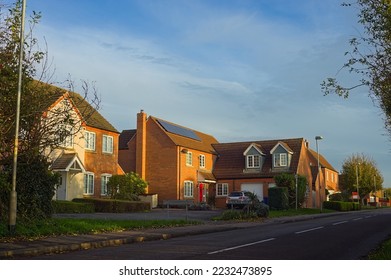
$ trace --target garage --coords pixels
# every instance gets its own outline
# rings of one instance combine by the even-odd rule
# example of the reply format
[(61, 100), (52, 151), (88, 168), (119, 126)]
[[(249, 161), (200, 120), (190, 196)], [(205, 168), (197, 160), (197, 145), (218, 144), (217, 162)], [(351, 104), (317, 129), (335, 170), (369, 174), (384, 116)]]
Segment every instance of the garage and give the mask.
[(241, 190), (244, 191), (248, 191), (257, 195), (258, 198), (261, 202), (263, 199), (263, 184), (261, 183), (244, 183), (242, 184), (241, 185)]

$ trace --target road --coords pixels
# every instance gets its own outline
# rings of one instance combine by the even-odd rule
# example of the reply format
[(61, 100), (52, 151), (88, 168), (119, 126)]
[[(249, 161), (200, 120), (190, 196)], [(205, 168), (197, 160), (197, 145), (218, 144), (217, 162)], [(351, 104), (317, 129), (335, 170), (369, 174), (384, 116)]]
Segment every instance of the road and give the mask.
[(73, 252), (55, 255), (38, 256), (36, 259), (94, 260), (98, 259), (107, 260), (124, 260), (128, 259), (141, 260), (186, 260), (193, 259), (206, 260), (211, 259), (226, 260), (230, 259), (241, 260), (249, 259), (254, 260), (266, 259), (271, 260), (353, 260), (363, 258), (382, 241), (391, 235), (391, 209), (384, 209), (375, 211), (363, 211), (346, 213), (339, 215), (305, 221), (281, 224), (275, 223), (265, 224), (245, 229), (177, 238), (166, 240), (130, 244), (120, 246)]

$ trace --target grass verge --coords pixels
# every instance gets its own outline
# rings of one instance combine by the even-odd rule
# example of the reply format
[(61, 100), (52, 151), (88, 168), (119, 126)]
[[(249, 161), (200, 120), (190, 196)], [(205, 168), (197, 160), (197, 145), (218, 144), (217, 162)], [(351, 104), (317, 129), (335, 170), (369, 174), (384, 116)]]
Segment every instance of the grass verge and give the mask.
[[(270, 210), (269, 214), (269, 218), (275, 218), (287, 216), (307, 215), (315, 214), (319, 214), (321, 213), (319, 209), (303, 208), (298, 208), (300, 209), (276, 210)], [(322, 213), (329, 213), (336, 212), (335, 210), (323, 209)]]
[(384, 242), (375, 250), (369, 254), (367, 258), (370, 260), (391, 260), (391, 235), (390, 238)]
[(92, 219), (80, 219), (58, 218), (52, 218), (47, 220), (37, 221), (32, 221), (28, 222), (24, 221), (17, 223), (16, 228), (16, 234), (11, 237), (8, 232), (7, 225), (4, 221), (0, 224), (0, 242), (3, 242), (15, 240), (32, 240), (44, 237), (53, 236), (64, 235), (95, 234), (107, 232), (119, 232), (129, 230), (153, 228), (184, 226), (198, 223), (196, 222), (181, 220), (114, 220)]

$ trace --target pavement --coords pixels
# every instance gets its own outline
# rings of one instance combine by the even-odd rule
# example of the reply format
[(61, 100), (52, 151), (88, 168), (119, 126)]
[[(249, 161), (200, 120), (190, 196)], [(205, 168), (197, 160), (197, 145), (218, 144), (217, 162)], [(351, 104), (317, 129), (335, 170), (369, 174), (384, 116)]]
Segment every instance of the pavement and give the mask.
[(153, 209), (149, 212), (139, 213), (117, 213), (67, 214), (58, 214), (57, 217), (79, 218), (102, 219), (107, 219), (154, 220), (158, 219), (171, 220), (183, 219), (191, 221), (200, 221), (200, 224), (177, 227), (170, 227), (154, 229), (133, 230), (118, 232), (96, 234), (74, 235), (65, 235), (45, 238), (29, 241), (0, 242), (0, 259), (20, 259), (47, 254), (54, 254), (64, 252), (114, 246), (138, 242), (143, 242), (155, 240), (162, 240), (179, 237), (217, 232), (240, 229), (264, 224), (293, 222), (331, 216), (340, 213), (328, 213), (276, 218), (268, 218), (261, 221), (248, 222), (236, 221), (211, 221), (212, 217), (219, 216), (223, 210), (195, 211), (187, 211), (183, 209)]

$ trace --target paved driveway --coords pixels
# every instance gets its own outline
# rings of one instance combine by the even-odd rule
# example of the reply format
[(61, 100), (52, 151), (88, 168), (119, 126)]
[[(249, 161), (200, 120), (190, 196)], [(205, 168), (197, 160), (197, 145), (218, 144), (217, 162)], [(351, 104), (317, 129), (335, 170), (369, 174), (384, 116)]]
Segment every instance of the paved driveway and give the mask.
[(54, 217), (71, 218), (103, 219), (114, 220), (112, 219), (123, 220), (175, 220), (180, 219), (184, 220), (207, 221), (216, 216), (219, 216), (224, 210), (221, 209), (217, 210), (190, 210), (186, 211), (185, 209), (168, 209), (156, 208), (148, 212), (126, 213), (89, 213), (61, 214), (57, 214), (53, 215)]

